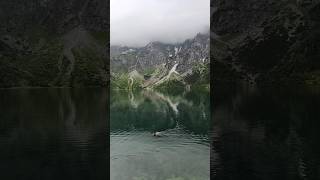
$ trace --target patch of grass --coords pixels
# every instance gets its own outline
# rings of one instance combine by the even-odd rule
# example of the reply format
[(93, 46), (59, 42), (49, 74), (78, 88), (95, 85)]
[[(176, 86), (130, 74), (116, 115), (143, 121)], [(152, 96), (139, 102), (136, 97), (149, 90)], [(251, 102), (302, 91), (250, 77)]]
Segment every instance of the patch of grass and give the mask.
[(143, 71), (143, 75), (146, 76), (150, 76), (155, 72), (155, 68), (147, 68)]
[[(114, 74), (114, 75), (111, 79), (111, 89), (129, 90), (129, 77), (128, 73), (117, 73), (119, 74)], [(132, 87), (131, 91), (132, 90), (137, 90), (141, 89), (142, 81), (138, 79), (134, 79)]]

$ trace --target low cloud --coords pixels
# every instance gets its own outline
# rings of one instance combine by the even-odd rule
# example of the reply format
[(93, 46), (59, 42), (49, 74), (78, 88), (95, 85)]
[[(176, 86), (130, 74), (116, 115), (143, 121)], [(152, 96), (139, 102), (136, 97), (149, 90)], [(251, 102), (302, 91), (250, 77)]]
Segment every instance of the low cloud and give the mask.
[(143, 46), (152, 41), (159, 41), (167, 43), (172, 43), (181, 42), (196, 35), (199, 32), (204, 32), (209, 31), (210, 21), (210, 0), (111, 0), (111, 45)]

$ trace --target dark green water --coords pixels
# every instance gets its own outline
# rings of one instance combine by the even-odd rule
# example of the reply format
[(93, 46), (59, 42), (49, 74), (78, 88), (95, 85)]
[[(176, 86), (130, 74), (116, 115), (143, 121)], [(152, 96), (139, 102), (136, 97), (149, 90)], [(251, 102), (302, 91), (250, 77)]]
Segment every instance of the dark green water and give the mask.
[(85, 180), (92, 179), (108, 179), (107, 169), (108, 165), (107, 143), (108, 139), (107, 123), (108, 117), (108, 93), (106, 89), (52, 89), (14, 89), (0, 90), (0, 171), (1, 175), (0, 179), (5, 180), (62, 180), (81, 179)]
[[(177, 179), (185, 179), (206, 180), (210, 179), (210, 142), (209, 138), (210, 122), (210, 103), (209, 94), (203, 93), (195, 93), (191, 92), (184, 94), (172, 96), (150, 91), (142, 91), (137, 93), (115, 92), (111, 92), (111, 111), (110, 128), (111, 132), (110, 137), (111, 142), (110, 157), (110, 170), (111, 180), (116, 180), (121, 179), (125, 180), (138, 179), (156, 180)], [(162, 131), (162, 137), (154, 137), (151, 133), (155, 131)]]
[(320, 179), (320, 89), (316, 87), (280, 87), (272, 87), (257, 88), (245, 86), (218, 86), (214, 89), (212, 116), (213, 126), (213, 132), (211, 138), (212, 145), (211, 154), (211, 175), (212, 179), (231, 180), (235, 179), (240, 180), (313, 180)]
[[(106, 89), (14, 89), (0, 90), (0, 165), (1, 179), (9, 180), (14, 179), (32, 180), (43, 179), (109, 179), (107, 171), (110, 156), (110, 174), (112, 180), (151, 179), (185, 179), (208, 180), (211, 173), (211, 179), (224, 180), (305, 180), (320, 179), (320, 89), (295, 87), (285, 88), (259, 88), (240, 86), (215, 86), (213, 93), (213, 104), (210, 111), (209, 94), (198, 92), (191, 92), (179, 95), (168, 95), (150, 91), (143, 91), (136, 93), (112, 92), (110, 98), (110, 155), (107, 152), (109, 106), (109, 95)], [(163, 137), (155, 137), (151, 134), (155, 131), (163, 131)]]

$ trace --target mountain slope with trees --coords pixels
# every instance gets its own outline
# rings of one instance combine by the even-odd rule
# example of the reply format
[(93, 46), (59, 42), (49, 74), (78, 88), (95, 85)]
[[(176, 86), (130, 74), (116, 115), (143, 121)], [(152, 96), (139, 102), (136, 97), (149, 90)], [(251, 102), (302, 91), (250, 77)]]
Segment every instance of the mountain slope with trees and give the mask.
[(320, 0), (289, 0), (285, 1), (269, 0), (263, 0), (259, 1), (253, 0), (242, 1), (228, 0), (213, 0), (211, 3), (212, 9), (211, 24), (213, 37), (211, 43), (212, 64), (214, 68), (213, 75), (214, 82), (239, 81), (245, 80), (252, 83), (263, 84), (283, 84), (287, 83), (320, 84), (320, 66), (319, 62), (320, 56)]
[(0, 87), (18, 87), (35, 86), (39, 87), (62, 86), (66, 87), (83, 86), (105, 86), (108, 82), (108, 56), (107, 47), (109, 36), (107, 31), (108, 27), (109, 6), (106, 0), (73, 0), (69, 1), (47, 0), (32, 0), (28, 1), (18, 0), (0, 2), (0, 64)]

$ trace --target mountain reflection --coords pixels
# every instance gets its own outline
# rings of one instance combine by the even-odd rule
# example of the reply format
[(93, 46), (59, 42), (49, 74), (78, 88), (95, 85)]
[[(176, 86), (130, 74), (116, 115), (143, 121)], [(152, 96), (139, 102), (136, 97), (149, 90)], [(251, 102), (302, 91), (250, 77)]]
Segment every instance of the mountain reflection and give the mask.
[(214, 91), (214, 102), (212, 111), (213, 115), (213, 127), (211, 157), (211, 173), (214, 178), (219, 179), (303, 179), (319, 179), (320, 175), (319, 171), (320, 165), (320, 143), (318, 143), (320, 123), (319, 119), (320, 115), (320, 92), (318, 88), (308, 88), (310, 89), (296, 87), (280, 88), (267, 88), (259, 89), (252, 87), (229, 86), (223, 87), (221, 86)]
[(111, 110), (111, 131), (115, 131), (121, 129), (133, 129), (151, 131), (162, 131), (177, 128), (182, 128), (197, 133), (208, 133), (209, 129), (210, 115), (210, 109), (209, 94), (198, 94), (191, 92), (181, 95), (177, 95), (173, 96), (150, 90), (146, 90), (138, 92), (115, 91), (111, 92), (111, 100), (110, 104)]
[(51, 89), (40, 88), (38, 89), (16, 89), (0, 90), (0, 156), (2, 163), (0, 167), (3, 179), (94, 179), (106, 177), (105, 170), (107, 166), (106, 161), (107, 154), (106, 149), (107, 148), (108, 94), (106, 89)]
[[(210, 142), (209, 140), (210, 118), (209, 93), (189, 92), (179, 95), (166, 94), (150, 90), (136, 92), (116, 91), (111, 92), (110, 125), (111, 132), (110, 135), (110, 179), (114, 180), (123, 179), (190, 179), (205, 180), (209, 179), (210, 167), (209, 159), (210, 155)], [(155, 131), (161, 131), (161, 137), (154, 137), (151, 133)]]

